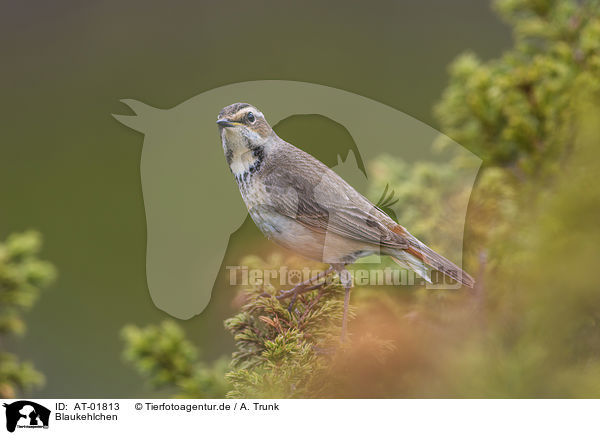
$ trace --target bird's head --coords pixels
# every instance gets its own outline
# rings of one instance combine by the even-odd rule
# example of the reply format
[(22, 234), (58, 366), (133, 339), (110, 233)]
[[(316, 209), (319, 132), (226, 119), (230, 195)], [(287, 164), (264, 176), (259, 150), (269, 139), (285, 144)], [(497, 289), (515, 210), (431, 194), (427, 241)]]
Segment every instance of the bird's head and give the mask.
[(258, 147), (264, 147), (275, 134), (270, 126), (265, 119), (263, 114), (255, 107), (246, 103), (235, 103), (222, 109), (218, 116), (217, 122), (224, 147), (234, 151), (238, 150), (242, 151), (243, 148), (252, 149)]

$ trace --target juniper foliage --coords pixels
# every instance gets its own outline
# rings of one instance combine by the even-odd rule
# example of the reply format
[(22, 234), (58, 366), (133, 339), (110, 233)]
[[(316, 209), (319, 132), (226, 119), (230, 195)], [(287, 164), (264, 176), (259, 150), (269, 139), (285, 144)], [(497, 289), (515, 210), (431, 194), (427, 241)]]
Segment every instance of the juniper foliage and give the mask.
[[(22, 336), (27, 329), (22, 315), (33, 306), (39, 297), (41, 289), (47, 287), (56, 277), (55, 268), (49, 263), (38, 258), (42, 243), (42, 236), (34, 230), (10, 235), (5, 242), (0, 243), (0, 335), (4, 341), (10, 338)], [(2, 350), (0, 354), (0, 397), (7, 398), (12, 398), (24, 392), (28, 392), (44, 384), (44, 375), (36, 370), (31, 362), (21, 361), (15, 354)]]
[[(227, 395), (232, 398), (255, 397), (311, 397), (320, 395), (323, 388), (322, 377), (326, 374), (329, 360), (339, 341), (340, 327), (342, 319), (344, 289), (334, 275), (322, 280), (323, 287), (300, 295), (289, 311), (290, 299), (277, 300), (280, 287), (267, 283), (251, 286), (243, 292), (242, 296), (245, 301), (239, 313), (225, 322), (225, 328), (233, 334), (237, 350), (232, 354), (232, 370), (226, 375), (234, 387)], [(268, 264), (257, 257), (247, 257), (242, 264), (253, 270), (278, 270), (282, 265), (280, 256), (272, 256)], [(286, 266), (293, 265), (293, 261), (287, 261)], [(355, 313), (351, 308), (350, 317)]]
[(152, 325), (142, 328), (132, 325), (125, 326), (122, 331), (122, 337), (125, 342), (124, 359), (135, 366), (140, 375), (147, 379), (153, 388), (173, 392), (174, 397), (183, 398), (210, 398), (223, 397), (230, 387), (225, 379), (225, 373), (228, 367), (228, 358), (221, 358), (211, 364), (207, 364), (199, 360), (199, 349), (187, 339), (182, 328), (173, 321), (167, 320), (158, 325)]

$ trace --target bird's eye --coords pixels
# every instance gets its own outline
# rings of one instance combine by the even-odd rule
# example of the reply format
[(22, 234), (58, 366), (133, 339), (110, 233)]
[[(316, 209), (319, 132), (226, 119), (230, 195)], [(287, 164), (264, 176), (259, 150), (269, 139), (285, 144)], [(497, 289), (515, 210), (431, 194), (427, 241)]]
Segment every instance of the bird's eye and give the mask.
[(255, 122), (255, 117), (253, 113), (251, 112), (249, 112), (247, 116), (248, 121), (251, 123)]

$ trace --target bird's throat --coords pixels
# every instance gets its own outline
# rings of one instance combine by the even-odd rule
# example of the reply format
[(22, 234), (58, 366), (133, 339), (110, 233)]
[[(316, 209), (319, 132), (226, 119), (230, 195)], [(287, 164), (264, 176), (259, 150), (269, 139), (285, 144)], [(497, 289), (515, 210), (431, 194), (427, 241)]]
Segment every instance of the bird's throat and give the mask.
[(255, 174), (259, 172), (263, 164), (264, 158), (264, 148), (261, 146), (251, 146), (248, 150), (248, 148), (241, 152), (236, 153), (235, 151), (228, 150), (227, 154), (227, 158), (231, 171), (238, 181), (238, 182), (249, 179)]

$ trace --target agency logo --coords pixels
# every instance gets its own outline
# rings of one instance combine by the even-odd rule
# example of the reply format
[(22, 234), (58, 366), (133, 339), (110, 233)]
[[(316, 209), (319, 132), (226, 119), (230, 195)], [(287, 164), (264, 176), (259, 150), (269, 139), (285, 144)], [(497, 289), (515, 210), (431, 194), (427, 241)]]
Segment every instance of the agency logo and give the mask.
[(10, 432), (14, 432), (16, 428), (35, 429), (48, 428), (51, 411), (45, 407), (34, 402), (25, 400), (21, 400), (8, 404), (2, 404), (6, 409), (6, 429)]

